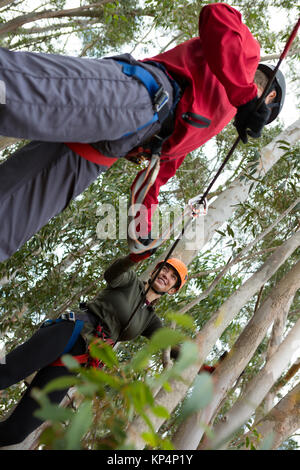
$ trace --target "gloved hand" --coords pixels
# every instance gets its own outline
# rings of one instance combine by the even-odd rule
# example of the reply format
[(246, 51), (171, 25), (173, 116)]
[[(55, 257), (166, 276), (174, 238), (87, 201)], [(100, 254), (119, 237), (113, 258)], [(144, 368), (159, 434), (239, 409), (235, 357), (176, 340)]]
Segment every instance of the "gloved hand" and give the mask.
[(151, 250), (144, 252), (139, 254), (131, 253), (129, 255), (130, 260), (136, 263), (137, 263), (143, 260), (148, 258), (152, 254), (151, 251)]
[[(144, 259), (146, 259), (150, 256), (156, 252), (157, 248), (152, 248), (154, 249), (148, 250), (139, 254), (130, 253), (129, 258), (134, 262), (138, 262)], [(139, 237), (138, 240), (141, 243), (146, 247), (152, 243), (153, 241), (153, 239), (151, 237), (150, 232), (146, 238)]]
[(256, 107), (258, 102), (258, 98), (256, 97), (243, 105), (239, 106), (235, 117), (234, 124), (241, 139), (245, 145), (248, 141), (247, 134), (254, 138), (259, 138), (261, 135), (263, 127), (266, 125), (271, 114), (271, 111), (267, 105), (263, 101), (256, 111)]

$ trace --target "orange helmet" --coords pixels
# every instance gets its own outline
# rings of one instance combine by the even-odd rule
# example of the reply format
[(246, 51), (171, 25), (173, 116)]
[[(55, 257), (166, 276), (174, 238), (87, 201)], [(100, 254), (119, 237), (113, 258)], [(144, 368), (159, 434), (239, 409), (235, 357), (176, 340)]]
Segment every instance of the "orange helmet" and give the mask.
[[(177, 273), (180, 282), (176, 289), (177, 292), (184, 285), (187, 280), (188, 276), (188, 271), (186, 265), (180, 260), (176, 258), (170, 258), (166, 260), (166, 265), (169, 265), (174, 268)], [(162, 261), (156, 265), (155, 270), (164, 262)]]

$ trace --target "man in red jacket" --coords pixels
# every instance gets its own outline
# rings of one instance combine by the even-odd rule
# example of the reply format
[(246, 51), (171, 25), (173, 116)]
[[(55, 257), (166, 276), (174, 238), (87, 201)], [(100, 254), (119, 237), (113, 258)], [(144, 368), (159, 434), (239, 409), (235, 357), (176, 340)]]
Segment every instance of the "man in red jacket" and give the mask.
[[(226, 4), (218, 3), (204, 6), (199, 17), (199, 36), (151, 59), (137, 61), (128, 54), (99, 60), (22, 52), (12, 52), (0, 48), (0, 79), (1, 83), (0, 134), (33, 140), (0, 166), (0, 217), (4, 222), (0, 236), (0, 262), (10, 256), (55, 215), (59, 213), (99, 175), (114, 163), (117, 158), (136, 153), (136, 149), (149, 146), (153, 149), (158, 140), (164, 139), (161, 151), (160, 171), (144, 202), (150, 215), (152, 206), (157, 204), (159, 189), (174, 175), (188, 153), (196, 149), (221, 131), (235, 115), (236, 130), (246, 144), (248, 132), (252, 137), (259, 137), (264, 126), (275, 118), (282, 107), (284, 96), (283, 77), (275, 82), (275, 87), (268, 96), (265, 103), (256, 111), (257, 96), (260, 92), (254, 80), (259, 60), (259, 45), (241, 19), (240, 13)], [(269, 109), (268, 103), (275, 100), (276, 108)], [(148, 214), (147, 231), (151, 226), (151, 216)], [(262, 71), (268, 75), (270, 67)]]

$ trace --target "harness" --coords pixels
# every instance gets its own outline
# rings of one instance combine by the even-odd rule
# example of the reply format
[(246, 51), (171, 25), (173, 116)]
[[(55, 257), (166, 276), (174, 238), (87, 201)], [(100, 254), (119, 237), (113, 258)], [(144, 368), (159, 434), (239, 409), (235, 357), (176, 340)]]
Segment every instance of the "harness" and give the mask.
[[(134, 65), (124, 61), (118, 59), (117, 62), (122, 66), (122, 70), (124, 74), (128, 76), (133, 77), (143, 84), (147, 90), (151, 98), (153, 106), (154, 114), (150, 121), (145, 124), (136, 130), (135, 132), (142, 129), (155, 122), (158, 121), (161, 123), (165, 120), (169, 113), (169, 108), (168, 104), (169, 100), (169, 95), (157, 81), (149, 71), (143, 67), (139, 65)], [(124, 135), (123, 137), (133, 134), (133, 131)]]
[[(154, 114), (152, 118), (146, 123), (132, 132), (123, 135), (122, 137), (126, 137), (158, 121), (163, 125), (159, 134), (152, 137), (149, 146), (151, 148), (150, 157), (152, 153), (160, 151), (164, 141), (170, 136), (173, 130), (173, 114), (181, 95), (181, 90), (178, 84), (169, 75), (166, 70), (162, 65), (152, 61), (147, 61), (150, 65), (155, 65), (162, 70), (168, 77), (173, 89), (173, 103), (171, 109), (169, 106), (169, 95), (157, 81), (155, 77), (146, 69), (140, 65), (136, 64), (132, 64), (120, 59), (115, 59), (122, 67), (122, 72), (126, 75), (134, 78), (144, 85), (148, 92), (152, 102)], [(90, 144), (84, 143), (72, 143), (65, 143), (69, 148), (82, 157), (92, 162), (108, 168), (114, 164), (118, 158), (108, 157), (104, 155)]]
[[(65, 366), (61, 359), (61, 355), (62, 356), (69, 353), (78, 339), (80, 335), (85, 323), (91, 324), (91, 320), (87, 313), (82, 312), (76, 314), (72, 311), (64, 313), (54, 320), (50, 319), (45, 320), (41, 326), (41, 328), (49, 326), (54, 323), (58, 323), (64, 321), (71, 321), (75, 323), (73, 331), (71, 336), (64, 350), (59, 358), (50, 364), (50, 366)], [(100, 368), (102, 365), (101, 361), (90, 356), (89, 352), (79, 355), (73, 355), (72, 357), (80, 364), (84, 364), (89, 367)], [(103, 327), (101, 325), (97, 325), (94, 334), (95, 339), (92, 343), (100, 339), (104, 341), (113, 346), (116, 343), (110, 338), (109, 338)]]

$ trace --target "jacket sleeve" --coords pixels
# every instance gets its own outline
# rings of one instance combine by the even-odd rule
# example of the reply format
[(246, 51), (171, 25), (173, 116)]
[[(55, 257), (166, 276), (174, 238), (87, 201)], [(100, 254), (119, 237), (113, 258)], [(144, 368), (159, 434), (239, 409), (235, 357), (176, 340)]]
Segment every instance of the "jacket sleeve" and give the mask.
[(148, 326), (147, 327), (141, 334), (143, 336), (147, 337), (148, 339), (159, 329), (163, 326), (161, 321), (158, 316), (155, 315)]
[(225, 88), (229, 101), (233, 106), (237, 107), (253, 99), (257, 94), (257, 89), (256, 85), (253, 81), (255, 71), (257, 67), (260, 55), (260, 48), (259, 44), (255, 39), (246, 25), (242, 22), (241, 15), (238, 11), (228, 5), (221, 3), (217, 3), (203, 7), (200, 14), (199, 21), (199, 34), (202, 44), (204, 56), (211, 70)]
[[(163, 327), (161, 320), (156, 316), (155, 316), (148, 327), (142, 332), (142, 336), (146, 336), (149, 340), (151, 337), (158, 329)], [(172, 346), (170, 353), (170, 357), (175, 360), (177, 359), (180, 353), (180, 346), (174, 346), (173, 348)]]
[(115, 287), (120, 287), (124, 286), (133, 281), (137, 274), (130, 268), (137, 264), (130, 260), (129, 256), (119, 258), (112, 263), (106, 270), (104, 273), (104, 278), (110, 287), (117, 288)]
[[(152, 216), (158, 204), (158, 198), (160, 187), (167, 183), (170, 178), (175, 175), (176, 172), (182, 163), (186, 155), (181, 157), (168, 160), (166, 159), (161, 160), (159, 172), (155, 181), (149, 190), (147, 194), (143, 203), (147, 210), (147, 224), (148, 234), (151, 230), (151, 222)], [(140, 175), (138, 174), (136, 178)], [(139, 227), (136, 228), (139, 230)]]

